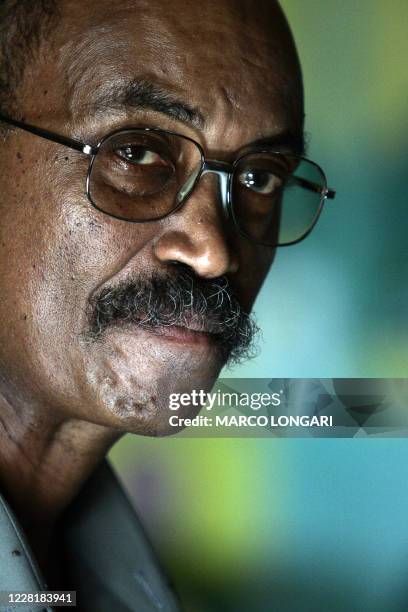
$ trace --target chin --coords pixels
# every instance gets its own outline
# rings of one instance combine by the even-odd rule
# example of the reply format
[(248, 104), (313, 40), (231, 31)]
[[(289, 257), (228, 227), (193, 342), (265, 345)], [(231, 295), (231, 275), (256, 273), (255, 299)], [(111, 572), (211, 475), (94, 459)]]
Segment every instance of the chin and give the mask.
[[(164, 436), (176, 433), (177, 429), (169, 424), (169, 417), (175, 414), (169, 407), (169, 399), (171, 394), (191, 393), (192, 390), (210, 391), (214, 384), (224, 363), (216, 347), (201, 343), (197, 345), (189, 344), (184, 346), (161, 338), (151, 338), (149, 334), (141, 334), (135, 339), (134, 335), (116, 333), (110, 335), (101, 342), (95, 343), (87, 355), (85, 366), (85, 384), (88, 389), (88, 406), (95, 405), (92, 410), (93, 420), (99, 424), (125, 432), (150, 436)], [(181, 406), (177, 412), (180, 417), (194, 418), (202, 406)]]
[(124, 433), (130, 433), (147, 436), (159, 437), (173, 434), (183, 428), (170, 425), (169, 420), (175, 414), (183, 418), (192, 418), (198, 414), (202, 406), (198, 405), (181, 406), (176, 412), (170, 409), (169, 404), (171, 395), (190, 394), (193, 389), (206, 392), (210, 391), (216, 379), (216, 376), (202, 380), (194, 382), (190, 380), (175, 380), (161, 381), (156, 384), (152, 381), (144, 385), (139, 385), (133, 394), (125, 393), (121, 388), (100, 388), (98, 396), (98, 410), (104, 425), (110, 426)]

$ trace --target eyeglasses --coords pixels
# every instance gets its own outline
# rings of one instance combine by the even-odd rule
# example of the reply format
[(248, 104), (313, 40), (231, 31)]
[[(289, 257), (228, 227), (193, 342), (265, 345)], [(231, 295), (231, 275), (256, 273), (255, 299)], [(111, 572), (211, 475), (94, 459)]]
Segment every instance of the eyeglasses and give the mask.
[(319, 217), (326, 199), (334, 199), (335, 191), (328, 188), (325, 174), (318, 164), (301, 156), (272, 150), (266, 147), (253, 149), (237, 158), (233, 163), (207, 159), (200, 144), (189, 137), (170, 131), (153, 128), (122, 129), (108, 134), (95, 146), (62, 136), (1, 115), (0, 121), (70, 148), (89, 156), (89, 164), (86, 179), (86, 194), (90, 203), (98, 210), (116, 219), (137, 223), (156, 221), (164, 218), (181, 208), (205, 174), (212, 173), (218, 176), (223, 212), (241, 235), (255, 243), (271, 247), (286, 246), (299, 242), (311, 232)]

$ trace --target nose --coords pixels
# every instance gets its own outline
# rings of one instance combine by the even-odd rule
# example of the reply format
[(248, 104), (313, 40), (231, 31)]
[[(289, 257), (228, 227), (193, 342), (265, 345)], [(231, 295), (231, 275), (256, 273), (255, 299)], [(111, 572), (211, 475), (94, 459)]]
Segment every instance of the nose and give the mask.
[(166, 219), (163, 231), (154, 245), (155, 256), (163, 263), (177, 262), (187, 265), (198, 275), (205, 278), (213, 278), (238, 271), (238, 259), (229, 240), (226, 230), (223, 210), (219, 198), (219, 190), (217, 186), (218, 176), (208, 175), (202, 177), (195, 189), (181, 209)]

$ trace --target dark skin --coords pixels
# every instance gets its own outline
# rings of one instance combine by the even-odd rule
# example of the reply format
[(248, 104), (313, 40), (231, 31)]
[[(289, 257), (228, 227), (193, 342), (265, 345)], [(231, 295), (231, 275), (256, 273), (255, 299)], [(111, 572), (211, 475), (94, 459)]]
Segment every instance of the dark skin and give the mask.
[[(211, 342), (176, 342), (139, 329), (110, 329), (101, 341), (90, 346), (81, 340), (88, 324), (85, 312), (89, 299), (107, 283), (114, 284), (143, 272), (166, 271), (175, 261), (190, 266), (196, 274), (208, 279), (227, 274), (243, 306), (249, 311), (273, 260), (274, 251), (245, 241), (222, 219), (215, 176), (205, 176), (183, 209), (161, 221), (137, 225), (112, 219), (91, 207), (83, 192), (87, 161), (85, 156), (16, 129), (0, 144), (1, 186), (0, 265), (1, 290), (0, 313), (0, 462), (1, 484), (26, 529), (45, 567), (49, 552), (47, 545), (55, 521), (111, 446), (125, 432), (166, 435), (164, 410), (169, 393), (211, 387), (223, 364)], [(274, 3), (245, 1), (184, 1), (124, 2), (72, 0), (60, 3), (62, 13), (57, 31), (42, 45), (37, 59), (28, 66), (19, 94), (20, 115), (28, 123), (94, 144), (107, 132), (123, 127), (152, 126), (176, 131), (200, 141), (208, 157), (232, 162), (241, 150), (261, 138), (279, 142), (288, 134), (302, 131), (301, 89), (295, 52), (282, 15)], [(94, 108), (95, 99), (136, 78), (149, 80), (201, 112), (203, 125), (192, 125), (152, 110), (133, 107)]]

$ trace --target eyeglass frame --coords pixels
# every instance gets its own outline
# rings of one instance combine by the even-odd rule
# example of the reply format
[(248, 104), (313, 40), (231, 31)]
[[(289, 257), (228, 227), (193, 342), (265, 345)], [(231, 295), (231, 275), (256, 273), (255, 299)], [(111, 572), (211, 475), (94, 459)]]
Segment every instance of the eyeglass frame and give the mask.
[[(284, 152), (262, 147), (255, 147), (239, 156), (233, 163), (206, 158), (204, 150), (201, 144), (188, 136), (172, 131), (159, 128), (139, 127), (123, 127), (108, 133), (94, 146), (69, 137), (63, 136), (52, 131), (36, 127), (4, 115), (0, 113), (0, 121), (84, 154), (90, 157), (85, 183), (87, 199), (96, 210), (113, 218), (130, 223), (145, 223), (159, 221), (169, 216), (181, 208), (192, 194), (202, 176), (209, 172), (217, 175), (221, 197), (221, 202), (224, 215), (231, 220), (238, 233), (253, 243), (271, 248), (279, 248), (293, 245), (302, 241), (311, 233), (319, 218), (326, 200), (335, 198), (336, 191), (327, 186), (327, 178), (322, 168), (315, 162), (301, 155), (293, 154), (286, 154), (301, 161), (305, 161), (313, 165), (321, 173), (324, 184), (323, 188), (312, 182), (298, 177), (292, 176), (301, 186), (320, 194), (320, 202), (312, 223), (301, 237), (293, 241), (280, 244), (272, 244), (255, 239), (245, 233), (236, 219), (231, 195), (232, 189), (232, 180), (236, 166), (243, 159), (251, 154), (261, 153), (281, 156), (285, 156)], [(158, 217), (151, 219), (135, 220), (122, 217), (107, 212), (97, 206), (91, 196), (90, 183), (94, 162), (101, 147), (106, 140), (120, 133), (129, 131), (163, 133), (182, 138), (191, 142), (199, 149), (201, 160), (201, 167), (188, 192), (172, 210)]]

